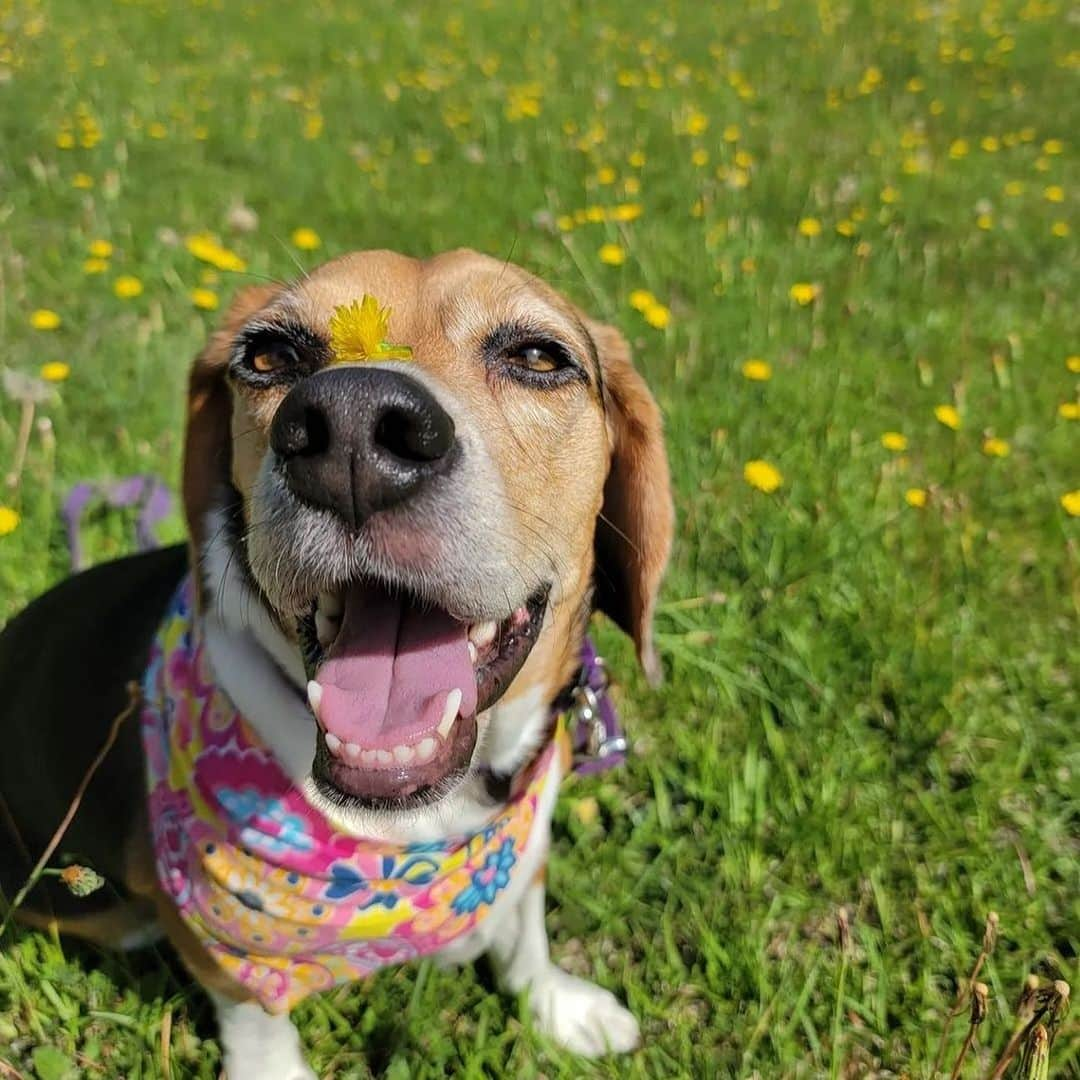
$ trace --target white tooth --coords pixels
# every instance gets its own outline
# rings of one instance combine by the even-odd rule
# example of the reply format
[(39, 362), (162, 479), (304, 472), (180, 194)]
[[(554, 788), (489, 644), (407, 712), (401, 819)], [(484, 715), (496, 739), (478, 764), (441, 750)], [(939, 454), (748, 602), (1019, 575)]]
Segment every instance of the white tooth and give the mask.
[(320, 592), (318, 596), (317, 605), (319, 611), (332, 618), (339, 618), (343, 612), (343, 598), (341, 594), (328, 592)]
[(337, 636), (340, 628), (340, 618), (326, 616), (322, 611), (317, 611), (315, 617), (316, 632), (319, 644), (325, 648), (331, 645)]
[(361, 749), (359, 745), (350, 742), (345, 744), (345, 754), (354, 761), (358, 759), (361, 755)]
[(470, 662), (474, 664), (477, 662), (478, 656), (478, 652), (476, 646), (470, 639), (467, 644)]
[(393, 763), (394, 759), (393, 754), (389, 751), (380, 749), (376, 753), (377, 763), (381, 765), (388, 765)]
[(326, 744), (331, 753), (336, 756), (340, 754), (342, 743), (340, 739), (332, 733), (328, 732), (325, 735)]
[(318, 720), (322, 696), (323, 689), (317, 681), (312, 680), (307, 683), (307, 691), (309, 704), (313, 713)]
[(416, 747), (416, 760), (421, 763), (430, 759), (434, 754), (436, 747), (436, 742), (432, 737), (427, 737), (420, 742)]
[(376, 764), (377, 758), (376, 750), (364, 750), (361, 755), (361, 763), (365, 766), (372, 767)]
[(483, 623), (473, 625), (469, 630), (469, 639), (475, 644), (478, 649), (481, 649), (490, 643), (494, 639), (497, 632), (497, 624), (493, 621), (488, 621)]
[(394, 748), (393, 755), (396, 762), (403, 765), (409, 763), (413, 760), (414, 752), (412, 747), (404, 745), (399, 745)]
[(457, 718), (462, 699), (462, 690), (455, 688), (449, 692), (444, 708), (443, 716), (438, 726), (438, 733), (443, 739), (447, 738)]

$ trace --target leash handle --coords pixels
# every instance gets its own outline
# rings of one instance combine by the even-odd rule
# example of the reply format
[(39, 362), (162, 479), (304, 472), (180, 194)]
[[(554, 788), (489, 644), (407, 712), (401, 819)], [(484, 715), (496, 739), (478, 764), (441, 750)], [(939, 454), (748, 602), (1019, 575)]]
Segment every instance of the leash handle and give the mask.
[(139, 511), (135, 525), (136, 550), (145, 551), (161, 546), (154, 527), (172, 510), (172, 496), (160, 478), (152, 474), (137, 474), (111, 483), (80, 482), (71, 489), (62, 506), (60, 513), (64, 525), (72, 572), (77, 572), (85, 567), (85, 559), (81, 531), (86, 508), (93, 500), (101, 500), (108, 509), (123, 509), (138, 505)]

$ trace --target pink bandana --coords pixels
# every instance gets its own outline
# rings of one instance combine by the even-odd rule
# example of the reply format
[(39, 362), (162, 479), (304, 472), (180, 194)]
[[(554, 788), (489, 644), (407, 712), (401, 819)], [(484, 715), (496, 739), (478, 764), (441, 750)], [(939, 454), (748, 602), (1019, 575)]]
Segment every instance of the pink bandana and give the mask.
[(272, 1012), (286, 1011), (311, 993), (369, 975), (380, 968), (436, 952), (480, 923), (508, 884), (529, 843), (536, 810), (558, 739), (552, 739), (530, 770), (524, 789), (480, 831), (430, 843), (394, 845), (339, 834), (303, 797), (223, 691), (216, 686), (192, 612), (192, 583), (185, 577), (157, 633), (144, 681), (144, 706), (141, 723), (148, 771), (150, 818), (159, 880), (190, 928), (223, 969)]

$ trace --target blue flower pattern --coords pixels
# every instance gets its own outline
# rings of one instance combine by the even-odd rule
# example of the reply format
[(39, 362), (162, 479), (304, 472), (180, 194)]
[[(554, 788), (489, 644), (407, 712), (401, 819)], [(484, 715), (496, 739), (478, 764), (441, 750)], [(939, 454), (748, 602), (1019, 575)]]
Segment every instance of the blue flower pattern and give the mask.
[[(220, 786), (216, 793), (221, 804), (225, 809), (233, 823), (241, 828), (241, 841), (247, 846), (271, 853), (283, 853), (290, 850), (301, 851), (311, 851), (315, 842), (307, 829), (303, 817), (285, 812), (280, 799), (262, 796), (255, 790), (248, 787), (238, 790)], [(277, 835), (271, 835), (251, 823), (257, 817), (273, 822), (278, 828)]]
[(491, 905), (500, 891), (510, 883), (510, 872), (517, 860), (512, 839), (505, 839), (497, 851), (487, 856), (483, 866), (472, 874), (471, 882), (451, 901), (451, 906), (455, 913), (460, 915), (474, 913), (482, 904)]

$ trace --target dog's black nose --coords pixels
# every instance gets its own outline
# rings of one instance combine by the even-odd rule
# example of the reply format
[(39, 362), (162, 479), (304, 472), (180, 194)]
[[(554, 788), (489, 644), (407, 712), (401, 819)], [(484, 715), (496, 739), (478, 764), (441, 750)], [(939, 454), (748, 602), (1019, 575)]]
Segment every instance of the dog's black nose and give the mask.
[(329, 509), (354, 526), (372, 514), (407, 500), (433, 477), (445, 473), (452, 463), (456, 446), (454, 422), (429, 391), (415, 379), (397, 371), (356, 366), (327, 369), (302, 380), (285, 397), (274, 416), (270, 436), (271, 447), (281, 460), (288, 486), (302, 501)]

